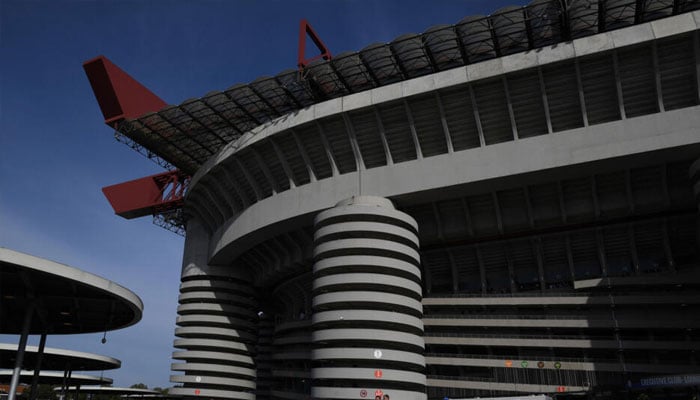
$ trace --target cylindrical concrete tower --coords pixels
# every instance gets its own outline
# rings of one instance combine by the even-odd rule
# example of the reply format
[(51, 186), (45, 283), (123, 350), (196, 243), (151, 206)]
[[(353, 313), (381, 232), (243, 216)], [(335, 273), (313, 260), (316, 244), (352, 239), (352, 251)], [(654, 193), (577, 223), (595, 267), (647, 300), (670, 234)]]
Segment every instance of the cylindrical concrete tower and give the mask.
[(313, 279), (312, 358), (312, 399), (345, 399), (371, 397), (380, 392), (401, 400), (425, 400), (425, 367), (419, 259), (417, 225), (412, 217), (395, 209), (390, 200), (378, 197), (358, 196), (339, 203), (333, 208), (320, 213), (315, 220)]
[(247, 273), (233, 267), (212, 267), (207, 265), (207, 254), (208, 234), (195, 219), (188, 222), (188, 235), (186, 240), (178, 309), (175, 348), (182, 349), (173, 353), (173, 358), (184, 362), (172, 364), (172, 371), (183, 371), (184, 375), (172, 375), (170, 381), (184, 386), (172, 388), (171, 393), (175, 395), (255, 400), (256, 376), (254, 357), (257, 335), (257, 307)]

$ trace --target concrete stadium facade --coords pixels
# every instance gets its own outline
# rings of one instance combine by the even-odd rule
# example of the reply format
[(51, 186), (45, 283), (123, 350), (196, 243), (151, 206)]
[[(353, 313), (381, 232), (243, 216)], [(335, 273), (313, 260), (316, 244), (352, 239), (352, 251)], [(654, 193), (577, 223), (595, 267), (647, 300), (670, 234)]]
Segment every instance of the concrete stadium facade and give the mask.
[(216, 398), (355, 399), (374, 396), (376, 389), (401, 399), (452, 398), (532, 393), (581, 392), (608, 397), (653, 376), (700, 373), (700, 273), (698, 207), (700, 191), (700, 11), (693, 11), (434, 73), (317, 103), (254, 128), (210, 158), (193, 176), (184, 206), (188, 220), (175, 339), (173, 394)]

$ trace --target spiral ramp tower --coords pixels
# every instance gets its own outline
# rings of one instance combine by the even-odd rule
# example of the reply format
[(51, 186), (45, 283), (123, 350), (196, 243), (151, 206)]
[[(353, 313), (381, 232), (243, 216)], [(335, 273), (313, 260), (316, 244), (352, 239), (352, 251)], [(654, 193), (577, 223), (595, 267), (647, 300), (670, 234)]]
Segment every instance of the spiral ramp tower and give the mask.
[(691, 396), (692, 386), (660, 388), (654, 382), (700, 375), (700, 270), (698, 210), (700, 139), (700, 2), (693, 0), (608, 0), (556, 1), (536, 0), (524, 7), (506, 7), (488, 16), (468, 16), (454, 25), (444, 25), (309, 64), (301, 81), (297, 71), (285, 71), (120, 123), (118, 130), (136, 141), (143, 140), (192, 177), (184, 208), (188, 224), (173, 371), (174, 392), (188, 397), (298, 399), (363, 399), (379, 390), (396, 398), (431, 399), (520, 395), (535, 393), (615, 398), (642, 394), (662, 399), (668, 389), (678, 396)]
[(392, 202), (379, 197), (359, 196), (344, 201), (318, 215), (315, 220), (313, 279), (312, 355), (312, 397), (322, 399), (344, 399), (358, 397), (358, 387), (390, 393), (401, 398), (420, 400), (425, 398), (425, 371), (422, 313), (417, 224), (410, 216), (394, 209)]
[(201, 240), (207, 236), (194, 220), (188, 224), (188, 230), (195, 233), (186, 241), (178, 310), (174, 346), (177, 350), (173, 354), (174, 359), (182, 362), (173, 363), (171, 369), (185, 374), (171, 376), (171, 381), (183, 385), (172, 389), (174, 395), (236, 398), (241, 399), (255, 399), (256, 377), (255, 347), (258, 339), (257, 324), (257, 305), (247, 272), (225, 267), (213, 267), (206, 264), (206, 241)]

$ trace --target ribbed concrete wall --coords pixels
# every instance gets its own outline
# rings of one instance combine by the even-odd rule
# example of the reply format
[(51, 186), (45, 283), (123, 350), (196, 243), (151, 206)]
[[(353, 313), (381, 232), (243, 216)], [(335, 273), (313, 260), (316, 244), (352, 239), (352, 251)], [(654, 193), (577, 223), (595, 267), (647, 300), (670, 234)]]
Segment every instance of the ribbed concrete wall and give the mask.
[(312, 355), (312, 397), (318, 399), (347, 399), (360, 398), (362, 389), (370, 397), (378, 390), (402, 399), (419, 400), (425, 399), (425, 368), (420, 277), (417, 230), (417, 225), (411, 217), (395, 209), (389, 200), (377, 197), (353, 197), (318, 215), (315, 221), (313, 282)]
[(171, 376), (171, 382), (182, 385), (172, 389), (171, 394), (176, 395), (255, 400), (256, 378), (256, 369), (254, 358), (257, 335), (257, 308), (247, 273), (233, 267), (213, 267), (206, 264), (208, 237), (195, 219), (188, 222), (188, 236), (186, 241), (180, 290), (175, 346), (180, 351), (173, 352), (173, 359), (183, 361), (173, 363), (171, 369), (185, 373)]

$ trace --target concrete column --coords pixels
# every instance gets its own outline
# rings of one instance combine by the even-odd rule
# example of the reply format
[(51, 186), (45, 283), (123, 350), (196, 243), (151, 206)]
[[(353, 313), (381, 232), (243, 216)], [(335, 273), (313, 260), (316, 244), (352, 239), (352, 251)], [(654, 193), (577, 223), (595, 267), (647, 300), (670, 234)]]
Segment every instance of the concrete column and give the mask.
[(194, 219), (188, 222), (183, 262), (178, 311), (175, 346), (178, 350), (173, 353), (173, 358), (180, 361), (172, 364), (171, 370), (185, 373), (171, 376), (170, 381), (181, 386), (172, 389), (171, 393), (175, 395), (198, 397), (255, 400), (256, 372), (254, 356), (257, 339), (257, 307), (249, 275), (235, 266), (218, 267), (207, 265), (209, 237), (201, 223)]
[(426, 385), (421, 295), (417, 225), (409, 215), (396, 210), (388, 199), (368, 196), (357, 196), (339, 203), (333, 208), (320, 213), (315, 220), (313, 281), (312, 350), (312, 384), (311, 397), (315, 399), (372, 399), (378, 390), (394, 399), (409, 400), (426, 400)]

